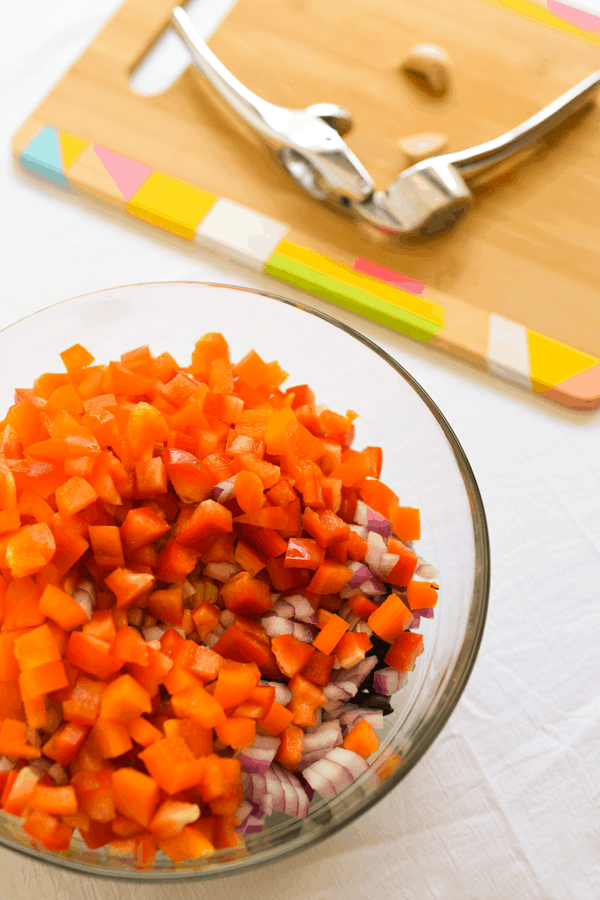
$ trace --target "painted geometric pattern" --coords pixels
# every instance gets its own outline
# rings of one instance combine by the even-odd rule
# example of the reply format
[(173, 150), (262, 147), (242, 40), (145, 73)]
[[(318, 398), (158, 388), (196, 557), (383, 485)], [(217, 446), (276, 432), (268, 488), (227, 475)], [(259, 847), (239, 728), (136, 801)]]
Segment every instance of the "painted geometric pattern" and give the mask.
[[(287, 225), (103, 147), (47, 125), (35, 135), (20, 154), (22, 166), (63, 186), (86, 190), (126, 210), (129, 214), (199, 245), (209, 247), (334, 304), (425, 343), (444, 332), (446, 312), (441, 304), (428, 298), (426, 284), (364, 258), (357, 258), (351, 267), (286, 239)], [(564, 404), (579, 408), (596, 406), (600, 398), (600, 360), (493, 313), (489, 315), (489, 329), (486, 362), (490, 372)]]

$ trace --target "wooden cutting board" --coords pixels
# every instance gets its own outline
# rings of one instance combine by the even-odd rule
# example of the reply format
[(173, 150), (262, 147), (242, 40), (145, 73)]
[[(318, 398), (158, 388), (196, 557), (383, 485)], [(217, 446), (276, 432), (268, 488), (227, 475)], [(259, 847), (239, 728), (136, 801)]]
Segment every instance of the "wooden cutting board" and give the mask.
[[(88, 199), (98, 200), (204, 247), (217, 248), (258, 269), (475, 364), (560, 403), (587, 409), (600, 405), (600, 225), (600, 107), (578, 116), (508, 172), (478, 190), (476, 205), (453, 230), (420, 244), (378, 233), (341, 216), (302, 193), (246, 126), (223, 108), (190, 67), (166, 93), (146, 98), (129, 89), (128, 76), (168, 23), (174, 0), (127, 0), (15, 136), (14, 151), (22, 166)], [(451, 149), (460, 149), (496, 137), (522, 121), (600, 67), (600, 39), (524, 0), (510, 0), (524, 15), (518, 15), (499, 0), (377, 0), (240, 0), (208, 43), (217, 55), (246, 86), (275, 103), (297, 109), (324, 100), (351, 109), (356, 122), (346, 140), (383, 189), (407, 164), (396, 144), (401, 137), (430, 130), (449, 134)], [(397, 70), (404, 51), (422, 41), (441, 44), (453, 58), (451, 89), (442, 99), (430, 98)]]

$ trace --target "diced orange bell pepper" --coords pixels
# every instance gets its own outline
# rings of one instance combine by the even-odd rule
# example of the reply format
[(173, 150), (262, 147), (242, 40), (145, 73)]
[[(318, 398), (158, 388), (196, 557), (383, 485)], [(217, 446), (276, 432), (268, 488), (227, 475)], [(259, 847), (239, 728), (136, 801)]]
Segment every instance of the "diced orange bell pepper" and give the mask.
[(358, 753), (366, 759), (379, 748), (379, 739), (372, 727), (365, 719), (360, 719), (348, 733), (343, 741), (341, 746), (345, 749)]
[(120, 530), (122, 542), (127, 553), (131, 553), (140, 548), (155, 541), (169, 530), (169, 524), (155, 511), (146, 507), (141, 507), (129, 510)]
[(286, 677), (291, 678), (306, 666), (312, 656), (315, 652), (315, 647), (302, 642), (292, 635), (284, 635), (272, 638), (271, 645), (279, 667)]
[(221, 704), (224, 709), (230, 709), (237, 706), (249, 697), (253, 689), (257, 686), (260, 679), (260, 672), (255, 666), (247, 665), (241, 665), (236, 668), (224, 667), (220, 669), (213, 694), (214, 698)]
[(38, 758), (42, 755), (40, 750), (29, 744), (26, 739), (26, 730), (27, 726), (24, 722), (9, 718), (5, 718), (0, 725), (0, 754), (12, 757), (21, 757), (25, 759), (34, 759)]
[(100, 698), (107, 683), (100, 681), (96, 681), (81, 675), (72, 687), (68, 697), (62, 703), (64, 720), (77, 722), (91, 727), (96, 721), (100, 713)]
[(329, 683), (335, 660), (333, 656), (325, 654), (316, 648), (314, 653), (300, 671), (303, 676), (319, 686), (324, 687)]
[(360, 632), (352, 632), (348, 631), (342, 637), (332, 652), (334, 656), (344, 669), (349, 669), (365, 658), (367, 652), (373, 646), (367, 634)]
[(59, 763), (63, 766), (69, 765), (79, 750), (88, 734), (89, 728), (85, 725), (75, 722), (66, 722), (58, 728), (48, 741), (42, 748), (43, 754)]
[(158, 563), (157, 578), (167, 583), (183, 584), (188, 575), (195, 567), (199, 558), (198, 552), (189, 547), (185, 547), (174, 538), (170, 538), (160, 552)]
[(327, 700), (326, 696), (320, 688), (301, 675), (297, 673), (290, 681), (288, 686), (292, 693), (292, 699), (286, 708), (293, 714), (293, 723), (303, 728), (316, 726), (316, 710), (322, 706)]
[(106, 609), (96, 609), (93, 613), (91, 619), (82, 626), (82, 633), (101, 641), (111, 644), (115, 637), (117, 632), (114, 612), (115, 614), (116, 610)]
[(29, 805), (29, 801), (32, 793), (39, 781), (39, 776), (34, 770), (27, 766), (25, 766), (19, 770), (14, 770), (10, 773), (4, 788), (2, 799), (2, 808), (7, 812), (17, 816), (22, 816)]
[(206, 647), (201, 646), (193, 641), (185, 640), (177, 644), (173, 650), (172, 657), (174, 666), (181, 666), (189, 670), (203, 682), (213, 681), (219, 674), (223, 660), (218, 653)]
[(246, 572), (242, 572), (232, 578), (221, 588), (221, 597), (225, 605), (226, 609), (237, 614), (254, 618), (271, 609), (271, 602), (268, 585), (264, 582), (253, 578)]
[(391, 593), (368, 619), (368, 624), (379, 637), (391, 643), (404, 631), (413, 620), (412, 613), (398, 596)]
[(62, 661), (55, 661), (22, 671), (19, 677), (19, 686), (23, 698), (31, 699), (69, 686), (69, 681)]
[(196, 630), (201, 640), (205, 640), (206, 636), (216, 628), (219, 622), (219, 612), (217, 608), (208, 601), (203, 601), (190, 612), (192, 616)]
[(169, 794), (174, 794), (198, 784), (202, 775), (205, 757), (195, 758), (185, 740), (180, 736), (175, 736), (155, 742), (141, 752), (139, 756), (150, 773), (160, 787)]
[(417, 554), (408, 548), (399, 540), (392, 536), (388, 540), (388, 552), (392, 553), (400, 557), (394, 568), (386, 577), (386, 581), (393, 585), (406, 588), (413, 577), (417, 565), (418, 559)]
[(89, 526), (89, 539), (98, 565), (113, 569), (124, 566), (124, 556), (120, 530), (118, 526), (107, 525)]
[(263, 491), (263, 485), (261, 479), (255, 474), (246, 470), (241, 470), (236, 477), (234, 490), (236, 499), (243, 512), (249, 514), (255, 513), (265, 505), (265, 499)]
[(149, 776), (128, 767), (123, 767), (112, 774), (115, 806), (122, 814), (148, 828), (157, 805), (160, 794), (158, 784)]
[(411, 610), (430, 608), (436, 606), (438, 598), (437, 585), (430, 582), (419, 582), (412, 580), (408, 583), (407, 592), (407, 600)]
[(163, 840), (180, 834), (184, 826), (194, 822), (200, 817), (200, 809), (198, 805), (181, 801), (171, 800), (165, 800), (157, 810), (150, 823), (150, 829), (158, 840)]
[(87, 507), (99, 497), (95, 489), (83, 478), (76, 476), (66, 480), (56, 491), (56, 501), (58, 510), (62, 515), (67, 517), (75, 514)]
[(48, 626), (44, 624), (15, 638), (14, 645), (14, 652), (20, 667), (21, 671), (35, 668), (44, 664), (62, 660), (62, 655), (54, 637)]
[(244, 717), (231, 716), (224, 721), (221, 725), (216, 725), (216, 730), (217, 736), (222, 743), (235, 749), (244, 749), (252, 745), (256, 739), (256, 721), (252, 719)]
[(54, 535), (47, 523), (36, 523), (38, 524), (25, 526), (10, 537), (6, 549), (6, 559), (13, 578), (24, 578), (40, 571), (50, 562), (56, 550)]
[(90, 674), (94, 675), (100, 679), (105, 679), (109, 678), (122, 668), (123, 661), (112, 655), (110, 651), (110, 644), (86, 634), (74, 631), (70, 635), (66, 650), (66, 659), (73, 665)]
[(128, 722), (129, 733), (132, 739), (141, 746), (146, 747), (158, 740), (162, 740), (164, 734), (150, 722), (142, 716)]
[(171, 703), (176, 716), (183, 718), (190, 718), (206, 728), (212, 728), (226, 720), (223, 708), (219, 702), (199, 685), (172, 696)]
[(41, 614), (51, 619), (68, 632), (90, 621), (87, 612), (68, 594), (56, 586), (49, 584), (43, 590), (39, 603), (39, 610)]
[(121, 722), (127, 722), (145, 713), (151, 712), (152, 706), (151, 698), (147, 691), (128, 673), (120, 676), (106, 686), (101, 696), (100, 709), (100, 714), (103, 718), (115, 720)]
[(290, 538), (289, 540), (284, 562), (286, 567), (299, 568), (315, 570), (324, 562), (325, 554), (324, 548), (319, 545), (316, 540), (301, 538)]
[(118, 609), (126, 610), (151, 589), (155, 581), (154, 575), (136, 572), (124, 567), (117, 567), (104, 579), (106, 585), (115, 595)]
[(139, 457), (148, 449), (152, 447), (156, 442), (165, 441), (169, 433), (169, 426), (163, 414), (148, 403), (141, 402), (136, 404), (129, 417), (126, 437), (133, 455)]
[(276, 759), (279, 764), (291, 772), (295, 771), (301, 759), (302, 755), (303, 739), (304, 733), (302, 729), (296, 725), (290, 723), (281, 734), (280, 744), (277, 751)]
[(166, 624), (175, 625), (181, 625), (183, 614), (183, 606), (182, 589), (179, 585), (174, 587), (161, 590), (155, 591), (150, 595), (147, 606), (149, 613), (159, 620)]
[(390, 506), (396, 506), (398, 503), (398, 497), (390, 488), (378, 480), (367, 480), (361, 483), (359, 490), (360, 498), (371, 508), (378, 512), (386, 518), (389, 517)]
[(348, 540), (350, 532), (349, 525), (329, 509), (317, 510), (306, 508), (302, 517), (302, 527), (318, 542), (321, 547), (327, 547), (337, 542)]
[(324, 562), (316, 571), (307, 589), (311, 592), (321, 594), (334, 594), (339, 592), (348, 582), (352, 576), (352, 570), (340, 563), (328, 562)]
[(132, 749), (133, 746), (127, 724), (119, 721), (99, 717), (96, 721), (91, 732), (95, 743), (104, 759), (111, 759), (122, 755)]
[(385, 658), (385, 664), (403, 673), (411, 670), (414, 666), (416, 659), (423, 651), (423, 636), (412, 632), (404, 632), (399, 635), (390, 648)]
[(321, 631), (313, 640), (313, 646), (318, 650), (327, 655), (331, 653), (341, 638), (349, 628), (348, 623), (340, 617), (334, 614), (328, 618), (325, 624), (321, 626)]
[(192, 544), (214, 534), (225, 533), (233, 530), (232, 514), (226, 507), (212, 500), (203, 500), (196, 508), (186, 525), (177, 535), (179, 542), (185, 544)]
[(149, 655), (146, 643), (138, 631), (130, 626), (124, 625), (116, 634), (111, 647), (111, 653), (118, 658), (126, 662), (131, 662), (136, 663), (141, 666), (147, 666), (149, 663)]
[(76, 793), (79, 809), (93, 821), (103, 823), (113, 822), (115, 818), (115, 806), (112, 776), (114, 769), (107, 763), (104, 768), (98, 771), (86, 771), (80, 772), (73, 776), (72, 780)]
[(41, 812), (53, 815), (70, 815), (77, 812), (78, 806), (75, 790), (72, 785), (57, 786), (45, 785), (38, 782), (34, 788), (29, 800), (29, 805)]
[(420, 513), (419, 509), (406, 507), (400, 507), (392, 504), (389, 508), (389, 516), (394, 534), (402, 541), (408, 541), (419, 540), (421, 535), (420, 518)]
[(211, 753), (213, 745), (213, 730), (205, 728), (200, 725), (196, 722), (190, 719), (166, 719), (163, 725), (165, 737), (182, 737), (190, 749), (194, 757), (201, 757), (206, 756)]
[(278, 735), (294, 720), (294, 712), (283, 706), (274, 700), (266, 716), (259, 718), (258, 723), (263, 730), (274, 736)]
[(201, 832), (190, 825), (186, 825), (179, 834), (173, 837), (163, 839), (159, 841), (159, 847), (167, 857), (173, 861), (183, 861), (188, 859), (209, 856), (213, 854), (215, 850), (214, 846)]

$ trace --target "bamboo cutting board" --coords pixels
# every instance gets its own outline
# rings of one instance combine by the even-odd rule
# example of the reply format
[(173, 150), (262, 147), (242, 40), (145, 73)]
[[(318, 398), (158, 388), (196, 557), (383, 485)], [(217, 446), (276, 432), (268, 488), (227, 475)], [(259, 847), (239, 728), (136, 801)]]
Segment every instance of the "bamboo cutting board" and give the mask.
[[(247, 128), (221, 106), (190, 67), (165, 94), (145, 98), (129, 89), (128, 76), (168, 23), (174, 0), (128, 0), (15, 136), (14, 152), (23, 166), (69, 190), (110, 205), (199, 245), (217, 248), (259, 270), (471, 362), (558, 402), (581, 409), (600, 405), (600, 226), (600, 107), (578, 116), (511, 170), (477, 191), (477, 204), (454, 229), (427, 242), (413, 243), (376, 233), (305, 196)], [(240, 0), (209, 42), (215, 53), (246, 86), (274, 103), (297, 109), (324, 100), (351, 109), (356, 123), (346, 140), (383, 189), (407, 164), (397, 146), (398, 138), (419, 132), (440, 131), (449, 134), (451, 150), (486, 141), (510, 129), (600, 67), (600, 37), (559, 20), (547, 22), (549, 12), (526, 0), (509, 0), (524, 16), (516, 15), (501, 0), (377, 0)], [(440, 99), (430, 98), (397, 72), (400, 59), (409, 46), (424, 41), (442, 44), (454, 61), (450, 93)]]

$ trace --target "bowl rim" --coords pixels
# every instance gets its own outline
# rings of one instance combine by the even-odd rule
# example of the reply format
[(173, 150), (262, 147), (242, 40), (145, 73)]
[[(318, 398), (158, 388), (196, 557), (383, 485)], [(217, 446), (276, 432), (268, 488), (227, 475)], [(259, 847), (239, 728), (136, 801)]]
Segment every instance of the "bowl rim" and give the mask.
[(221, 288), (255, 294), (286, 304), (316, 317), (340, 329), (373, 351), (410, 385), (427, 407), (441, 428), (451, 448), (471, 503), (471, 514), (474, 530), (475, 572), (480, 574), (474, 585), (479, 584), (479, 603), (475, 604), (475, 590), (471, 600), (468, 619), (473, 625), (471, 636), (466, 635), (452, 671), (459, 676), (449, 681), (444, 693), (444, 701), (417, 757), (392, 771), (373, 794), (368, 796), (353, 810), (332, 825), (326, 834), (317, 833), (287, 848), (277, 847), (257, 859), (242, 857), (222, 870), (218, 866), (189, 871), (158, 872), (152, 869), (135, 871), (119, 870), (111, 871), (22, 845), (18, 845), (0, 835), (0, 845), (38, 861), (94, 877), (130, 882), (149, 883), (220, 878), (241, 873), (271, 863), (281, 861), (318, 844), (345, 828), (387, 796), (425, 755), (439, 735), (456, 707), (472, 673), (481, 644), (488, 610), (491, 572), (491, 559), (488, 527), (482, 498), (473, 470), (458, 438), (438, 406), (414, 377), (383, 348), (351, 326), (323, 312), (272, 292), (233, 284), (187, 280), (169, 280), (118, 285), (79, 295), (51, 304), (25, 316), (0, 329), (0, 334), (42, 313), (73, 302), (123, 289), (187, 284), (200, 287)]

